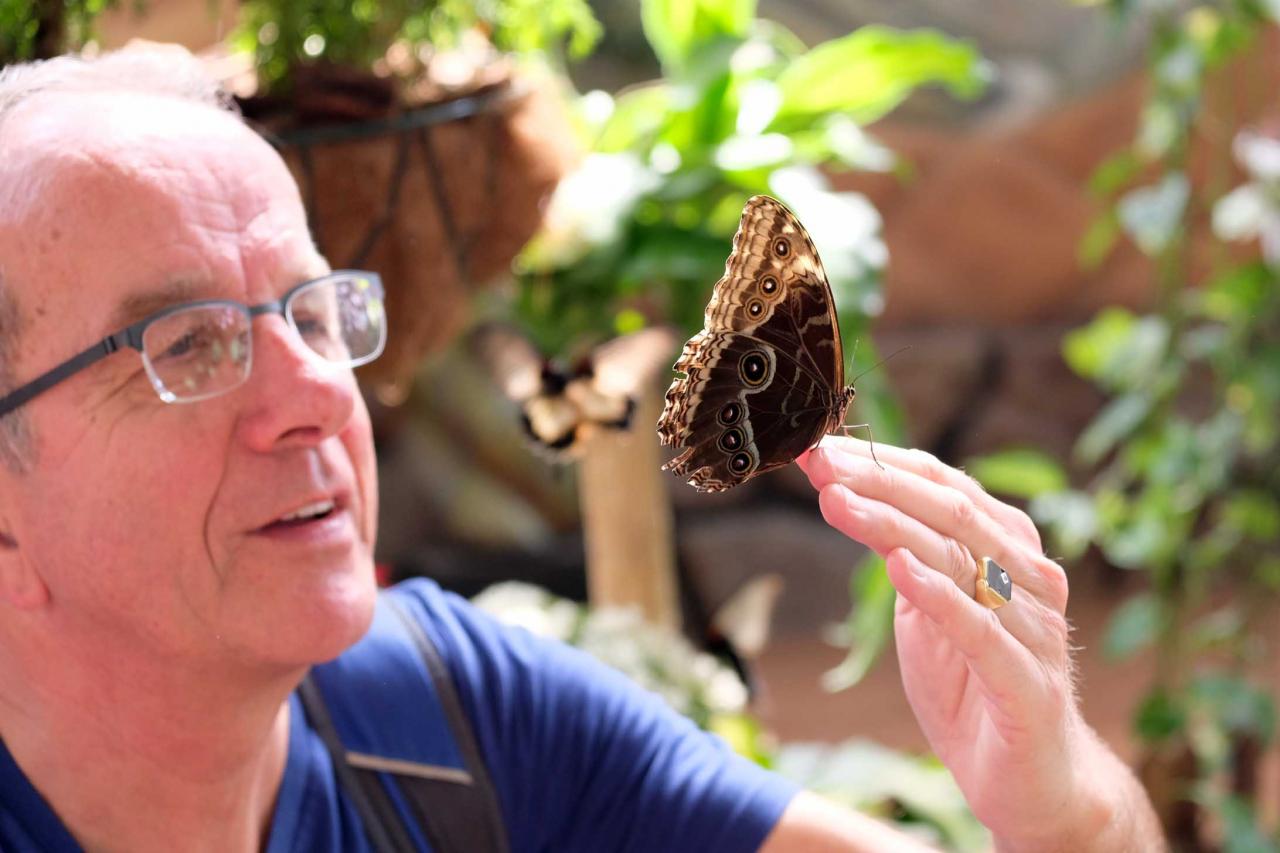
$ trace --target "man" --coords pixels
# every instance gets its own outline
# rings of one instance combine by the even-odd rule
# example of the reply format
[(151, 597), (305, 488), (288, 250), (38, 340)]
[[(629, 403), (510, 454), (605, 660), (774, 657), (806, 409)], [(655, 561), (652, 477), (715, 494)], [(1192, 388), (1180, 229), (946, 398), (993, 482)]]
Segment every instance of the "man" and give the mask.
[[(352, 654), (374, 663), (371, 683), (399, 690), (401, 645), (368, 648), (383, 622), (372, 570), (377, 490), (369, 421), (350, 367), (377, 354), (382, 317), (376, 276), (332, 273), (313, 247), (296, 187), (278, 156), (218, 101), (188, 56), (124, 52), (87, 64), (66, 58), (0, 75), (0, 847), (5, 850), (363, 850), (374, 832), (323, 747), (321, 718), (294, 693), (312, 666), (340, 682)], [(1128, 850), (1160, 847), (1159, 832), (1140, 786), (1083, 721), (1072, 693), (1062, 570), (1043, 557), (1033, 525), (955, 471), (916, 453), (878, 447), (879, 469), (856, 442), (837, 442), (803, 460), (829, 522), (884, 554), (900, 598), (896, 630), (906, 689), (926, 734), (1004, 850)], [(512, 850), (890, 850), (916, 847), (892, 829), (806, 794), (745, 762), (585, 656), (491, 624), (460, 601), (420, 581), (392, 596), (442, 657), (497, 793), (505, 836)], [(992, 556), (1013, 577), (1013, 601), (993, 612), (974, 602), (974, 555)], [(347, 708), (372, 737), (413, 717), (418, 707)]]

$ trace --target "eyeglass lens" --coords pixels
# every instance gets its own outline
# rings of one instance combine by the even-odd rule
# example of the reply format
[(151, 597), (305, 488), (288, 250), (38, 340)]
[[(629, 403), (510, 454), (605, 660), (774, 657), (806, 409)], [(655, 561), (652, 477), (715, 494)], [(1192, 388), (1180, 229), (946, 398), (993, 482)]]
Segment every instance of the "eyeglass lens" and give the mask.
[[(143, 335), (144, 362), (160, 396), (168, 402), (199, 400), (231, 390), (248, 378), (252, 364), (251, 318), (247, 309), (240, 305), (217, 303), (189, 307), (161, 317), (148, 325)], [(284, 308), (289, 321), (312, 350), (332, 362), (353, 367), (373, 359), (379, 353), (386, 330), (380, 289), (365, 276), (336, 276), (315, 281), (294, 292)]]

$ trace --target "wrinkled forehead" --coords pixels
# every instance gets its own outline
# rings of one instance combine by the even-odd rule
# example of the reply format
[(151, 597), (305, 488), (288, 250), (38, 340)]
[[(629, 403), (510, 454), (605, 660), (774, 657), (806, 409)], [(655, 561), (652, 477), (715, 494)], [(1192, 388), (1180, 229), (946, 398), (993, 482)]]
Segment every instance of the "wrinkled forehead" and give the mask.
[(33, 290), (45, 305), (36, 312), (63, 311), (74, 297), (77, 313), (102, 313), (130, 289), (162, 286), (174, 279), (199, 281), (219, 295), (246, 300), (274, 288), (279, 279), (315, 270), (318, 260), (309, 236), (297, 187), (278, 155), (256, 134), (232, 116), (209, 106), (154, 95), (62, 93), (37, 96), (17, 109), (0, 128), (0, 259), (8, 278), (18, 284), (18, 304), (29, 308)]

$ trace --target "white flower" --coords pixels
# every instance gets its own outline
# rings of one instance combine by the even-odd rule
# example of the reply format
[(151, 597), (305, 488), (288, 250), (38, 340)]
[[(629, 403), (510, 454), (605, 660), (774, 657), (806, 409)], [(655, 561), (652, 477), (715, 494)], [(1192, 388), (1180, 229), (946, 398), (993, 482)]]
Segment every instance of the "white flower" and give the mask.
[(1269, 266), (1280, 267), (1280, 137), (1246, 129), (1238, 134), (1233, 143), (1233, 152), (1237, 160), (1250, 176), (1251, 181), (1233, 190), (1218, 201), (1214, 208), (1212, 223), (1215, 234), (1225, 240), (1259, 239), (1264, 259)]
[(524, 627), (532, 632), (573, 643), (602, 662), (624, 673), (644, 688), (659, 695), (677, 711), (690, 717), (703, 713), (739, 713), (745, 709), (748, 699), (746, 688), (736, 673), (711, 655), (698, 650), (679, 633), (646, 622), (639, 608), (603, 608), (592, 611), (530, 584), (509, 582), (488, 587), (472, 602), (505, 623)]
[(578, 607), (571, 602), (552, 595), (542, 588), (529, 584), (512, 581), (490, 586), (471, 600), (475, 605), (506, 624), (522, 627), (534, 634), (565, 641), (571, 636), (579, 617)]
[(552, 194), (542, 228), (528, 250), (539, 265), (560, 266), (571, 264), (593, 247), (611, 242), (620, 236), (622, 226), (638, 199), (657, 185), (659, 179), (652, 169), (630, 153), (602, 154), (588, 155), (579, 168), (562, 179)]

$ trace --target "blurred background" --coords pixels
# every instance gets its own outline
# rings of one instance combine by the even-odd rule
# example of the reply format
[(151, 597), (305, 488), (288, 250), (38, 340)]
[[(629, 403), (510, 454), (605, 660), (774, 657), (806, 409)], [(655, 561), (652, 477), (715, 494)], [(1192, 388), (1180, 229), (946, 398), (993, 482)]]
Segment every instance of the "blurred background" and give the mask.
[(425, 573), (511, 620), (582, 645), (632, 674), (756, 759), (956, 851), (989, 843), (920, 736), (902, 693), (891, 645), (892, 591), (875, 556), (824, 526), (808, 483), (793, 467), (705, 496), (657, 469), (668, 456), (653, 431), (680, 344), (697, 330), (747, 197), (764, 192), (784, 200), (808, 226), (831, 278), (857, 398), (851, 418), (881, 441), (928, 449), (1034, 515), (1050, 553), (1068, 568), (1084, 714), (1147, 783), (1176, 850), (1277, 850), (1280, 777), (1274, 746), (1280, 539), (1280, 6), (1272, 0), (546, 0), (61, 0), (0, 0), (0, 64), (82, 49), (89, 54), (145, 38), (198, 52), (297, 176), (318, 243), (335, 267), (375, 268), (389, 284), (389, 351), (360, 375), (374, 418), (383, 481), (379, 564), (386, 583)]

